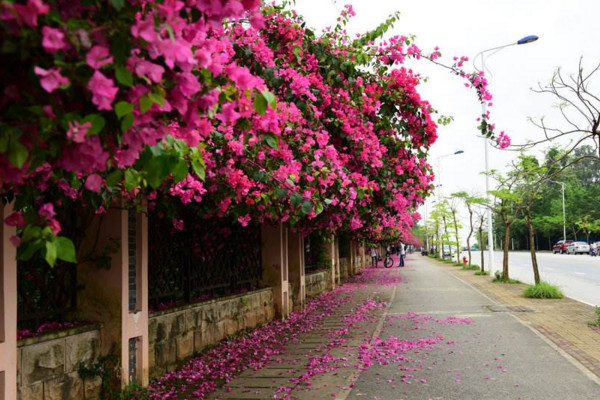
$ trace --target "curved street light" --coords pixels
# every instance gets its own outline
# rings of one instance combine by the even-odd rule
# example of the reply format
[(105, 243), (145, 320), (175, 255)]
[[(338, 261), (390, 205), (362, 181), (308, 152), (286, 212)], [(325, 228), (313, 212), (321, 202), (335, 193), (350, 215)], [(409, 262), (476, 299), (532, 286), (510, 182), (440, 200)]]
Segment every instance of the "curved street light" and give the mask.
[[(531, 43), (536, 41), (540, 38), (535, 35), (529, 35), (520, 39), (515, 42), (500, 46), (495, 47), (481, 51), (476, 54), (473, 61), (475, 68), (480, 71), (485, 71), (487, 69), (485, 63), (486, 58), (495, 54), (503, 49), (511, 46)], [(489, 207), (486, 212), (488, 233), (488, 269), (492, 277), (494, 273), (494, 257), (493, 252), (494, 248), (493, 243), (493, 227), (491, 211)], [(486, 179), (485, 183), (486, 189), (486, 197), (488, 201), (490, 201), (489, 166), (489, 158), (488, 153), (489, 141), (484, 138), (485, 175)], [(482, 115), (485, 116), (487, 112), (487, 101), (483, 100), (482, 103)], [(481, 57), (481, 70), (477, 69), (475, 63), (478, 57)]]

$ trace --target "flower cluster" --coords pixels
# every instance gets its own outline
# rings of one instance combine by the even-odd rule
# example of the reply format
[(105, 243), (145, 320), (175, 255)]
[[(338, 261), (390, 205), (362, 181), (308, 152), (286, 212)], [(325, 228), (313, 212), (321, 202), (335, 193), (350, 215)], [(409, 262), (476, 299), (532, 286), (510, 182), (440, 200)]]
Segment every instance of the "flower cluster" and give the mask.
[[(19, 219), (19, 257), (25, 259), (39, 254), (52, 264), (58, 259), (74, 262), (75, 252), (69, 238), (57, 235), (86, 227), (85, 217), (74, 227), (61, 226), (61, 216), (76, 207), (85, 216), (102, 213), (115, 202), (137, 202), (144, 197), (179, 230), (191, 228), (181, 217), (183, 210), (193, 208), (198, 215), (224, 217), (241, 224), (282, 222), (308, 233), (314, 230), (343, 231), (373, 240), (406, 236), (418, 215), (414, 211), (431, 192), (432, 172), (427, 160), (428, 148), (435, 142), (437, 127), (432, 117), (434, 108), (418, 94), (419, 75), (403, 65), (406, 59), (421, 59), (422, 53), (410, 37), (398, 36), (376, 43), (398, 17), (393, 16), (376, 29), (352, 40), (342, 28), (355, 13), (350, 6), (344, 9), (336, 26), (317, 36), (296, 13), (274, 4), (261, 8), (257, 0), (189, 1), (112, 1), (63, 7), (59, 1), (29, 0), (26, 5), (3, 2), (0, 6), (0, 35), (7, 39), (3, 59), (8, 68), (0, 68), (0, 82), (4, 90), (0, 106), (0, 189), (3, 197), (14, 198)], [(485, 80), (481, 77), (472, 84), (483, 94)], [(438, 48), (429, 58), (439, 58)]]

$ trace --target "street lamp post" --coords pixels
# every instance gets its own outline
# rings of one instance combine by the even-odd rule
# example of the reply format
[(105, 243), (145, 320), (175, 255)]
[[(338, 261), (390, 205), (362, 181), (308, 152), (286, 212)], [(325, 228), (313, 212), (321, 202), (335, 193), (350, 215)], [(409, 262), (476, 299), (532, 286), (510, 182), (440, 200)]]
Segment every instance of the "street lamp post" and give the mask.
[(438, 185), (436, 185), (438, 188), (438, 198), (442, 197), (441, 196), (441, 189), (440, 189), (442, 185), (441, 172), (441, 160), (444, 158), (452, 156), (457, 155), (463, 154), (465, 152), (462, 150), (458, 150), (452, 153), (443, 155), (436, 158), (436, 167), (438, 174)]
[[(530, 43), (538, 40), (538, 36), (530, 35), (520, 39), (516, 42), (484, 50), (478, 53), (477, 54), (474, 59), (474, 64), (479, 56), (481, 59), (481, 72), (486, 70), (485, 60), (487, 56), (490, 56), (500, 51), (505, 48), (515, 45), (520, 45)], [(492, 277), (494, 273), (494, 257), (493, 253), (494, 249), (493, 240), (493, 226), (491, 209), (488, 207), (486, 214), (488, 233), (488, 269)], [(489, 152), (488, 148), (490, 145), (488, 140), (484, 140), (485, 173), (486, 179), (485, 184), (487, 201), (491, 200), (490, 192), (489, 173)], [(482, 103), (482, 115), (485, 116), (487, 112), (487, 101), (483, 100)]]
[(563, 243), (566, 242), (566, 222), (565, 201), (565, 192), (566, 184), (565, 182), (561, 182), (550, 180), (548, 181), (552, 183), (558, 184), (561, 186), (562, 196), (562, 201), (563, 221)]

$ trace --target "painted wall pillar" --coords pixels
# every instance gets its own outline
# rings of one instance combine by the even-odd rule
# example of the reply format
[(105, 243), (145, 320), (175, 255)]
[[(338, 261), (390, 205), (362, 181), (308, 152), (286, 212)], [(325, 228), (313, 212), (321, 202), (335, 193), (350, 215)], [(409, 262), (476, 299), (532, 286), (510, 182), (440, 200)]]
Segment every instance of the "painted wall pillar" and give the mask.
[(364, 241), (360, 243), (359, 252), (360, 261), (359, 266), (359, 270), (368, 266), (368, 262), (370, 262), (370, 255), (369, 257), (369, 261), (367, 261), (366, 252), (366, 244)]
[(149, 379), (148, 322), (148, 225), (146, 208), (139, 213), (134, 209), (111, 208), (104, 214), (95, 219), (82, 246), (81, 253), (90, 252), (98, 256), (106, 249), (113, 249), (105, 266), (92, 262), (81, 263), (78, 267), (78, 280), (83, 289), (78, 298), (78, 309), (79, 317), (89, 320), (102, 322), (102, 354), (116, 354), (120, 359), (121, 387), (133, 382), (146, 387)]
[(304, 240), (301, 234), (289, 231), (288, 234), (288, 261), (290, 285), (293, 290), (292, 296), (294, 300), (293, 305), (293, 309), (303, 310), (306, 298), (305, 279), (304, 248)]
[(288, 267), (288, 234), (287, 229), (281, 224), (270, 226), (263, 226), (261, 231), (263, 244), (262, 254), (263, 274), (263, 284), (273, 288), (276, 317), (284, 319), (289, 316), (290, 308), (289, 280)]
[(336, 236), (334, 236), (334, 252), (336, 271), (336, 281), (337, 285), (340, 285), (342, 276), (341, 271), (339, 252), (339, 238), (336, 234)]
[(357, 242), (353, 240), (350, 240), (350, 244), (349, 245), (350, 249), (349, 254), (350, 252), (349, 261), (349, 274), (351, 275), (355, 275), (358, 271), (358, 267), (357, 265), (358, 261), (357, 257), (358, 253), (358, 249)]
[(16, 234), (16, 228), (5, 225), (3, 220), (12, 213), (12, 204), (6, 205), (0, 204), (0, 222), (2, 239), (1, 252), (2, 258), (0, 268), (0, 400), (12, 400), (17, 398), (17, 276), (16, 248), (10, 241), (10, 237)]

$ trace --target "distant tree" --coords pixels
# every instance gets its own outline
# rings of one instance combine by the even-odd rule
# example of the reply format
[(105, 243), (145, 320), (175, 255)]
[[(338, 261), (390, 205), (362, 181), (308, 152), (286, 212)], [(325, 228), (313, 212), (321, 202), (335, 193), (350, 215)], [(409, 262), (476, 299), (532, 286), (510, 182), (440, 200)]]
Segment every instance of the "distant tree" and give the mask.
[(534, 92), (550, 95), (559, 101), (557, 107), (563, 118), (565, 123), (564, 127), (548, 126), (543, 118), (539, 120), (531, 120), (535, 125), (543, 130), (545, 137), (539, 140), (529, 142), (518, 146), (524, 149), (545, 143), (552, 142), (560, 138), (570, 140), (570, 144), (565, 149), (562, 156), (571, 156), (575, 149), (583, 145), (593, 145), (593, 154), (580, 155), (575, 158), (571, 158), (570, 163), (576, 162), (580, 159), (592, 157), (600, 160), (600, 99), (595, 91), (593, 84), (598, 85), (593, 81), (599, 79), (600, 63), (589, 72), (585, 72), (582, 63), (582, 59), (580, 59), (577, 73), (565, 76), (560, 67), (556, 69), (550, 82), (545, 85), (539, 84)]
[(480, 270), (483, 272), (485, 271), (484, 252), (484, 230), (483, 230), (486, 219), (486, 213), (484, 209), (479, 208), (475, 210), (475, 219), (477, 228), (480, 252), (481, 260)]
[(487, 203), (487, 199), (470, 194), (464, 191), (460, 191), (451, 195), (455, 198), (462, 200), (466, 207), (469, 215), (469, 232), (466, 240), (468, 251), (468, 264), (471, 265), (472, 263), (471, 244), (470, 240), (472, 236), (475, 229), (474, 221), (475, 206)]

